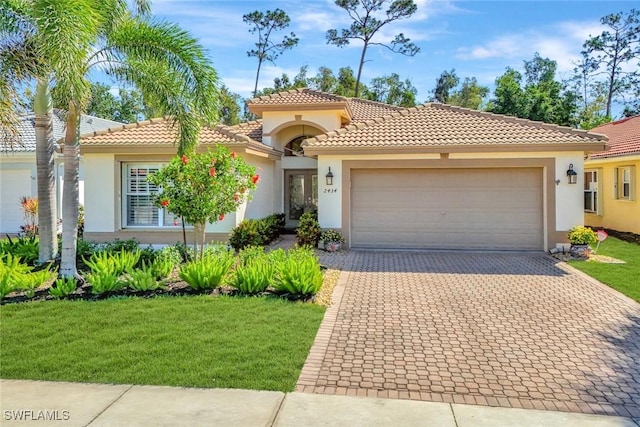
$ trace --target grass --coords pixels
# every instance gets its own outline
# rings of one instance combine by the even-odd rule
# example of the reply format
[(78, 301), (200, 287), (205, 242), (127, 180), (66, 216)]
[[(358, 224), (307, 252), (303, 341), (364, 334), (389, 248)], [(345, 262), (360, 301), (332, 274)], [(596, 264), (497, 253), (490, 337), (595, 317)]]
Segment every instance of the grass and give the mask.
[(86, 382), (232, 388), (289, 391), (293, 390), (323, 316), (324, 308), (318, 305), (294, 303), (273, 298), (192, 297), (161, 297), (153, 299), (126, 298), (97, 301), (52, 301), (5, 305), (1, 307), (0, 378)]
[(608, 264), (590, 261), (570, 261), (569, 264), (633, 299), (640, 302), (640, 245), (620, 240), (613, 237), (608, 237), (600, 246), (597, 253), (599, 255), (603, 255), (623, 260), (627, 264)]

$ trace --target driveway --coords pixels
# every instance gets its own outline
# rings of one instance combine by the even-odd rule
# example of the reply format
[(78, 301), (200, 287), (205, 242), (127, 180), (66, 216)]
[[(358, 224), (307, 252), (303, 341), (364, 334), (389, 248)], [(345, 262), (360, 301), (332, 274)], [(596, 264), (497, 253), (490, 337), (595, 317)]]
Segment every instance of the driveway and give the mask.
[(328, 310), (297, 385), (297, 391), (330, 394), (369, 396), (485, 405), (640, 417), (640, 305), (544, 254), (533, 253), (389, 252), (351, 251), (334, 294), (334, 305)]

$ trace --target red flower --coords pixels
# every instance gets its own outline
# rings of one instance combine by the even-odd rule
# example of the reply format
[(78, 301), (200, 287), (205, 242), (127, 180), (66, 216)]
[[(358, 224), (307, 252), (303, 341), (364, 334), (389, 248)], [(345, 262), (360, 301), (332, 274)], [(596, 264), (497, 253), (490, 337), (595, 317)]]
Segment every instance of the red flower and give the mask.
[(237, 202), (239, 200), (239, 196), (238, 194), (234, 194), (233, 198), (235, 199), (233, 200)]
[(211, 169), (210, 167), (209, 174), (211, 177), (215, 176), (216, 172), (215, 168), (212, 167)]
[(173, 225), (176, 226), (178, 226), (178, 222), (176, 221), (174, 221)]
[(220, 214), (218, 218), (220, 221), (224, 220), (225, 216), (225, 214)]
[(257, 184), (260, 178), (259, 175), (254, 175), (252, 178), (252, 180), (253, 184)]
[(237, 153), (233, 152), (231, 153), (231, 157), (235, 159), (237, 155), (235, 154)]
[(169, 200), (165, 199), (161, 201), (161, 206), (163, 207), (167, 207), (169, 204)]
[(188, 163), (188, 159), (186, 155), (182, 155), (181, 160), (183, 164), (187, 164)]

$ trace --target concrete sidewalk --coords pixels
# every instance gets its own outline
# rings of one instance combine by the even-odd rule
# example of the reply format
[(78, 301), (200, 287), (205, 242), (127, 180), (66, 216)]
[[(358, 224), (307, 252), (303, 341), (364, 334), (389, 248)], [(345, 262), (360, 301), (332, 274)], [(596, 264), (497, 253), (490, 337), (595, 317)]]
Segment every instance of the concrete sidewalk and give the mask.
[(0, 380), (1, 426), (27, 425), (50, 426), (277, 426), (436, 426), (457, 427), (556, 426), (583, 427), (636, 427), (640, 426), (629, 418), (571, 413), (388, 399), (384, 399), (298, 393), (221, 389), (198, 389), (171, 387), (115, 385), (8, 380)]

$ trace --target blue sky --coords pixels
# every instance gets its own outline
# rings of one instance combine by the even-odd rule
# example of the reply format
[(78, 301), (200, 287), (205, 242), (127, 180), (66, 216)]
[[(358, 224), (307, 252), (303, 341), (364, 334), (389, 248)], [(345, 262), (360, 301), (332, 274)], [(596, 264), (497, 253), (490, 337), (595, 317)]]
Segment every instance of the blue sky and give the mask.
[[(394, 22), (381, 30), (380, 41), (387, 41), (401, 31), (422, 49), (415, 57), (405, 57), (376, 46), (369, 51), (363, 74), (363, 81), (393, 72), (411, 80), (418, 90), (418, 102), (427, 101), (435, 84), (435, 80), (443, 70), (454, 68), (460, 78), (476, 76), (481, 84), (492, 86), (494, 79), (503, 73), (506, 67), (521, 68), (524, 60), (530, 60), (536, 52), (557, 61), (561, 78), (569, 76), (585, 39), (602, 31), (599, 20), (602, 16), (639, 7), (640, 1), (494, 1), (416, 0), (419, 11), (409, 19)], [(309, 67), (309, 76), (315, 75), (319, 66), (327, 66), (336, 72), (340, 67), (347, 66), (357, 69), (361, 45), (354, 43), (342, 49), (325, 43), (327, 29), (349, 26), (348, 16), (330, 0), (267, 1), (211, 0), (155, 0), (152, 4), (153, 13), (159, 17), (179, 24), (190, 32), (205, 46), (222, 80), (233, 91), (247, 98), (253, 88), (257, 61), (245, 55), (256, 39), (242, 19), (243, 14), (256, 10), (264, 11), (280, 8), (290, 16), (291, 24), (287, 31), (293, 31), (300, 39), (298, 46), (286, 52), (272, 64), (265, 64), (261, 73), (259, 87), (272, 86), (273, 78), (287, 72), (292, 78), (304, 64)]]

